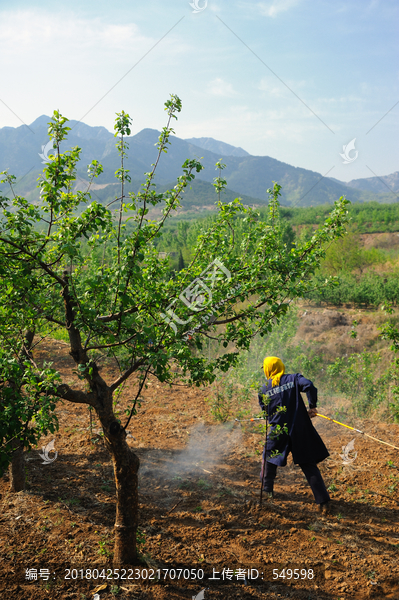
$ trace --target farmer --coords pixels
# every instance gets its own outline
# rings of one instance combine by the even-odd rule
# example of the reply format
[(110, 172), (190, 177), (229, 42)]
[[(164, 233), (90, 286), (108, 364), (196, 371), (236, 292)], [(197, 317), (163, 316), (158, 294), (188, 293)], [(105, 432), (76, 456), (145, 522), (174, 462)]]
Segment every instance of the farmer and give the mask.
[[(265, 357), (263, 365), (264, 371), (267, 381), (259, 391), (259, 403), (263, 411), (266, 411), (271, 430), (267, 438), (267, 443), (264, 449), (261, 474), (263, 489), (267, 494), (269, 498), (273, 498), (273, 486), (278, 466), (286, 466), (288, 453), (292, 452), (294, 464), (299, 464), (311, 488), (320, 511), (324, 513), (328, 513), (330, 498), (317, 464), (329, 456), (327, 449), (311, 421), (317, 414), (317, 390), (311, 381), (299, 374), (284, 374), (285, 368), (281, 360), (276, 357)], [(310, 409), (308, 411), (299, 392), (306, 392)]]

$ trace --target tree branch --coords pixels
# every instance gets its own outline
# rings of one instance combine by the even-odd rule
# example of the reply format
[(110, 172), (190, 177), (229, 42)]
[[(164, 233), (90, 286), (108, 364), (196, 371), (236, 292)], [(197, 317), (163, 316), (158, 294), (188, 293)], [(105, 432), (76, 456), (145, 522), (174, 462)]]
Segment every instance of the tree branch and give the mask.
[(88, 350), (87, 351), (91, 350), (107, 348), (115, 347), (123, 345), (127, 343), (133, 339), (135, 336), (136, 338), (136, 333), (131, 336), (125, 340), (118, 342), (94, 346), (90, 346), (84, 349)]
[(129, 417), (123, 429), (126, 430), (130, 422), (132, 415), (134, 414), (137, 401), (143, 388), (148, 375), (149, 370), (151, 365), (148, 365), (148, 366), (142, 381), (137, 392), (132, 409), (131, 409)]
[(145, 362), (144, 358), (137, 361), (128, 369), (116, 380), (109, 386), (111, 391), (113, 392), (132, 374)]
[(47, 266), (43, 261), (37, 260), (37, 258), (25, 248), (22, 248), (17, 244), (11, 240), (6, 238), (0, 238), (0, 239), (4, 244), (8, 244), (17, 249), (28, 256), (34, 261), (48, 274), (57, 281), (60, 285), (64, 286), (66, 282)]
[(96, 319), (104, 323), (113, 321), (118, 320), (123, 316), (125, 315), (132, 314), (139, 311), (138, 307), (134, 307), (121, 312), (103, 316), (97, 316)]
[(95, 408), (97, 405), (96, 400), (96, 396), (94, 392), (87, 393), (80, 390), (76, 390), (72, 389), (68, 384), (62, 384), (56, 387), (55, 394), (56, 396), (74, 403), (85, 404), (89, 404)]

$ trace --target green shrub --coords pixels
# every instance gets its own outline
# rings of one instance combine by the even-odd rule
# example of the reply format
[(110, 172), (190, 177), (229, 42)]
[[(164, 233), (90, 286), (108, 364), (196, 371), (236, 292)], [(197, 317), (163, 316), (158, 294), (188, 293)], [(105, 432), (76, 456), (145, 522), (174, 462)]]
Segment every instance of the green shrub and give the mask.
[(377, 306), (383, 303), (389, 302), (395, 306), (399, 298), (399, 277), (395, 274), (391, 276), (378, 275), (376, 272), (370, 271), (361, 276), (350, 273), (341, 273), (338, 277), (334, 286), (325, 286), (325, 275), (319, 273), (313, 277), (315, 289), (307, 294), (306, 297), (319, 303), (323, 302), (337, 306), (341, 306), (347, 304), (352, 304), (362, 307), (368, 307)]

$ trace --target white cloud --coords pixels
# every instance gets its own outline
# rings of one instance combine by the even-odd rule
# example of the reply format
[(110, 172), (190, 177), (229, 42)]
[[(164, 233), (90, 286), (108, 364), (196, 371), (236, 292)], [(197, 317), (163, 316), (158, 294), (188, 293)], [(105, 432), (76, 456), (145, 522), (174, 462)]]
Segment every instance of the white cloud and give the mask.
[(233, 88), (231, 84), (226, 82), (220, 78), (215, 78), (208, 84), (207, 88), (208, 94), (212, 95), (217, 96), (231, 97), (237, 95)]
[(349, 95), (350, 96), (332, 97), (323, 97), (315, 98), (314, 101), (315, 103), (324, 104), (337, 105), (348, 104), (349, 108), (354, 103), (366, 103), (367, 99), (359, 96)]
[(208, 5), (209, 10), (215, 13), (220, 13), (222, 12), (222, 8), (220, 5), (216, 4), (212, 1), (212, 3)]
[(279, 82), (276, 78), (268, 76), (261, 79), (257, 87), (261, 92), (266, 92), (268, 96), (276, 98), (288, 98), (291, 93), (292, 96), (292, 91), (298, 94), (300, 90), (303, 91), (308, 84), (305, 80), (300, 80), (296, 81), (290, 80), (284, 81), (285, 85), (281, 82)]
[(98, 19), (80, 19), (73, 17), (71, 13), (52, 15), (27, 10), (14, 12), (8, 11), (2, 13), (2, 27), (0, 31), (0, 43), (4, 48), (25, 52), (34, 47), (48, 45), (48, 43), (63, 44), (73, 40), (75, 47), (88, 47), (101, 44), (105, 44), (108, 49), (126, 47), (126, 43), (142, 43), (150, 39), (140, 34), (138, 27), (134, 23), (126, 24), (111, 24), (102, 22)]
[(260, 2), (256, 5), (260, 12), (263, 16), (272, 17), (276, 17), (278, 13), (285, 12), (298, 4), (301, 0), (272, 0), (267, 2)]
[[(268, 154), (276, 157), (271, 150), (264, 150), (272, 143), (277, 143), (279, 147), (285, 144), (306, 144), (309, 136), (315, 135), (320, 129), (316, 120), (312, 120), (301, 108), (263, 108), (255, 109), (248, 105), (237, 104), (232, 106), (227, 106), (223, 114), (219, 113), (215, 116), (210, 115), (208, 110), (201, 114), (201, 118), (197, 122), (190, 120), (186, 123), (181, 125), (178, 136), (184, 138), (209, 136), (232, 144), (241, 146), (251, 153), (260, 155)], [(232, 132), (236, 138), (232, 139)]]
[[(67, 9), (53, 14), (35, 9), (31, 10), (1, 11), (0, 50), (2, 56), (13, 62), (19, 57), (30, 60), (42, 60), (44, 56), (50, 62), (57, 56), (70, 62), (78, 58), (83, 65), (87, 59), (91, 62), (98, 62), (99, 57), (108, 61), (117, 61), (127, 64), (132, 63), (136, 57), (145, 54), (158, 40), (154, 37), (143, 34), (134, 22), (112, 23), (103, 18), (79, 18)], [(172, 35), (162, 40), (162, 54), (169, 57), (178, 55), (188, 50), (188, 45), (180, 42)]]

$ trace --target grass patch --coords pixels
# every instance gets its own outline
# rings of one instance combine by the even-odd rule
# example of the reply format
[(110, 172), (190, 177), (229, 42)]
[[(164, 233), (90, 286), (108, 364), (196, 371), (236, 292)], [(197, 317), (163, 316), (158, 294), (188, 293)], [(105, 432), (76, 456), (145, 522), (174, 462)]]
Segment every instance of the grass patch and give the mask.
[(210, 483), (203, 479), (199, 479), (197, 482), (197, 486), (201, 489), (203, 490), (207, 490), (211, 488), (212, 486)]

